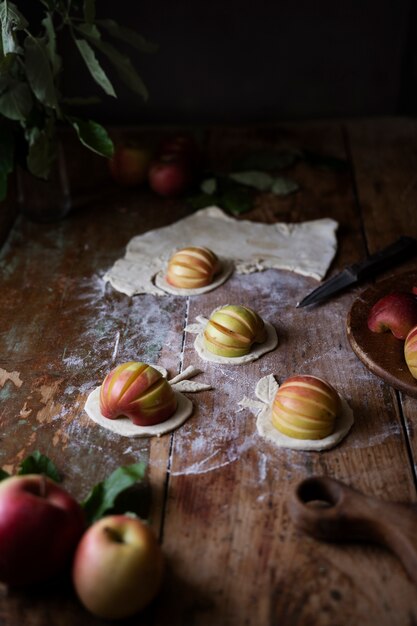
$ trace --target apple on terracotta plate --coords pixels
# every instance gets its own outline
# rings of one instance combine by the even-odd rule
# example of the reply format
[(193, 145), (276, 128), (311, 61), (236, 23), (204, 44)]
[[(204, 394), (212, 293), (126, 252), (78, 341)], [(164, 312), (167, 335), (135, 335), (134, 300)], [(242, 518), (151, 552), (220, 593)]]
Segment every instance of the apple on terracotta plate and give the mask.
[(144, 609), (155, 597), (160, 587), (164, 569), (164, 561), (161, 549), (151, 528), (137, 518), (126, 515), (111, 515), (103, 518), (91, 526), (84, 534), (77, 548), (73, 565), (73, 581), (76, 592), (83, 605), (93, 614), (106, 619), (119, 619), (130, 616)]
[(373, 306), (370, 311), (367, 322), (369, 329), (373, 332), (380, 333), (390, 331), (396, 338), (404, 340), (411, 329), (417, 325), (417, 295), (413, 292), (394, 291), (379, 299)]
[(84, 514), (80, 504), (60, 486), (45, 476), (31, 474), (6, 478), (0, 484), (0, 581), (12, 586), (22, 586), (41, 582), (61, 573), (70, 562), (78, 542), (85, 528)]

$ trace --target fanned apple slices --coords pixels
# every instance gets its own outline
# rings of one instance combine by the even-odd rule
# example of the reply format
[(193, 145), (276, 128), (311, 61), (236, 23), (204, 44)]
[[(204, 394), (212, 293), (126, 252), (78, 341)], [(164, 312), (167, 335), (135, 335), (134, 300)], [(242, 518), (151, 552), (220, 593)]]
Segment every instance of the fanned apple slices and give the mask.
[(232, 358), (242, 356), (249, 353), (254, 342), (261, 343), (266, 339), (266, 332), (264, 323), (261, 317), (254, 311), (250, 308), (238, 305), (227, 305), (216, 311), (212, 314), (204, 330), (204, 346), (210, 352), (219, 356)]
[(220, 269), (220, 263), (216, 254), (207, 248), (194, 246), (184, 248), (173, 254), (169, 261), (165, 278), (168, 284), (178, 288), (193, 289), (207, 286), (211, 284), (215, 275)]

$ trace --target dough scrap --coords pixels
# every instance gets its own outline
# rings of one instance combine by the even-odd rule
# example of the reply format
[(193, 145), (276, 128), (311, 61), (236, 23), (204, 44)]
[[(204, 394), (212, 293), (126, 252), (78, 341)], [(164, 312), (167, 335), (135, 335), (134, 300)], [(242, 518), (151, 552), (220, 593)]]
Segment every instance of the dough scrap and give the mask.
[(141, 437), (160, 436), (174, 430), (183, 424), (190, 416), (193, 410), (193, 403), (180, 392), (174, 390), (178, 403), (177, 408), (172, 417), (162, 423), (150, 426), (139, 426), (134, 424), (126, 417), (119, 418), (114, 420), (106, 418), (101, 414), (99, 402), (100, 392), (100, 387), (96, 387), (89, 395), (85, 404), (85, 410), (92, 420), (104, 428), (119, 435), (127, 437)]
[(265, 341), (261, 343), (255, 343), (248, 354), (238, 357), (224, 357), (213, 354), (206, 349), (204, 343), (203, 331), (201, 329), (195, 340), (194, 346), (197, 353), (203, 360), (215, 363), (222, 364), (240, 365), (254, 361), (258, 359), (264, 354), (273, 350), (278, 346), (278, 336), (274, 326), (268, 322), (265, 322), (266, 337)]
[(215, 275), (214, 280), (210, 284), (203, 287), (192, 289), (178, 288), (171, 285), (165, 280), (165, 270), (160, 270), (155, 277), (155, 285), (166, 293), (183, 296), (200, 295), (211, 291), (222, 285), (231, 275), (234, 269), (234, 263), (229, 259), (219, 258), (221, 265), (221, 269), (219, 273)]

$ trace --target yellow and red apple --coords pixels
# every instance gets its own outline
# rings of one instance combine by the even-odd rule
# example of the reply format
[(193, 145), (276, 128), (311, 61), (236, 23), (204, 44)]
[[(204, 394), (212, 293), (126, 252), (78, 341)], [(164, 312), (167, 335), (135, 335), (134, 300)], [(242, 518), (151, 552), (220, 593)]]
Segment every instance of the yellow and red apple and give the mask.
[(369, 330), (379, 333), (390, 331), (396, 338), (404, 340), (411, 329), (417, 325), (417, 295), (413, 292), (394, 291), (379, 299), (373, 306), (370, 311), (367, 322)]
[(70, 563), (79, 540), (85, 528), (84, 514), (80, 504), (60, 486), (45, 476), (31, 474), (6, 478), (0, 484), (0, 581), (12, 586), (20, 586), (43, 582), (62, 572)]
[(417, 325), (410, 330), (405, 340), (404, 351), (405, 361), (412, 376), (417, 379)]
[(115, 148), (113, 156), (109, 161), (109, 169), (113, 180), (122, 186), (127, 187), (133, 187), (143, 184), (147, 178), (151, 161), (151, 154), (150, 150), (144, 147), (129, 145), (120, 145)]
[(83, 605), (93, 614), (105, 619), (119, 619), (128, 617), (142, 610), (153, 600), (160, 588), (164, 569), (164, 557), (152, 529), (137, 518), (126, 515), (112, 515), (95, 522), (84, 534), (76, 550), (73, 566), (73, 581), (76, 592)]
[(171, 257), (168, 264), (166, 275), (166, 281), (171, 285), (178, 288), (193, 289), (207, 286), (211, 284), (215, 275), (220, 268), (219, 260), (214, 252), (205, 247), (191, 246), (182, 249), (174, 253)]
[(314, 440), (325, 438), (334, 431), (335, 420), (341, 409), (340, 397), (334, 388), (327, 382), (317, 377), (309, 375), (296, 375), (283, 382), (276, 393), (272, 409), (272, 422), (275, 428), (284, 434), (292, 438)]
[(261, 317), (254, 311), (248, 307), (237, 305), (228, 305), (216, 311), (211, 315), (204, 331), (204, 346), (210, 352), (218, 356), (234, 358), (248, 354), (251, 348), (254, 343), (262, 343), (266, 337), (266, 332), (264, 323)]
[(109, 419), (115, 419), (126, 416), (135, 424), (141, 426), (147, 426), (160, 423), (170, 418), (176, 410), (177, 404), (177, 399), (171, 386), (158, 370), (145, 363), (132, 361), (119, 365), (106, 376), (100, 388), (100, 410), (103, 416)]

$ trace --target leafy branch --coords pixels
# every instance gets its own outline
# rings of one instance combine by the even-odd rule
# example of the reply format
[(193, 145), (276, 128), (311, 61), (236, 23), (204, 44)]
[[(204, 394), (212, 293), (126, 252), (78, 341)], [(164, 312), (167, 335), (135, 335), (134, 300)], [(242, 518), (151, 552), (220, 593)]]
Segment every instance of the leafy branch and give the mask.
[(47, 179), (56, 154), (56, 130), (58, 123), (66, 123), (72, 127), (83, 145), (103, 157), (112, 157), (113, 145), (105, 129), (95, 121), (88, 119), (80, 119), (74, 112), (74, 107), (84, 103), (91, 103), (93, 99), (75, 97), (62, 93), (63, 58), (59, 50), (60, 42), (64, 34), (68, 33), (81, 60), (93, 81), (107, 97), (118, 97), (113, 84), (102, 65), (102, 59), (106, 59), (115, 70), (122, 81), (127, 84), (134, 93), (146, 101), (148, 95), (146, 87), (129, 58), (103, 37), (103, 33), (111, 39), (123, 42), (143, 53), (150, 53), (156, 51), (156, 46), (134, 31), (109, 19), (96, 19), (96, 0), (37, 0), (43, 15), (39, 27), (31, 26), (14, 1), (0, 0), (0, 200), (4, 199), (7, 191), (7, 179), (17, 160), (33, 175)]

